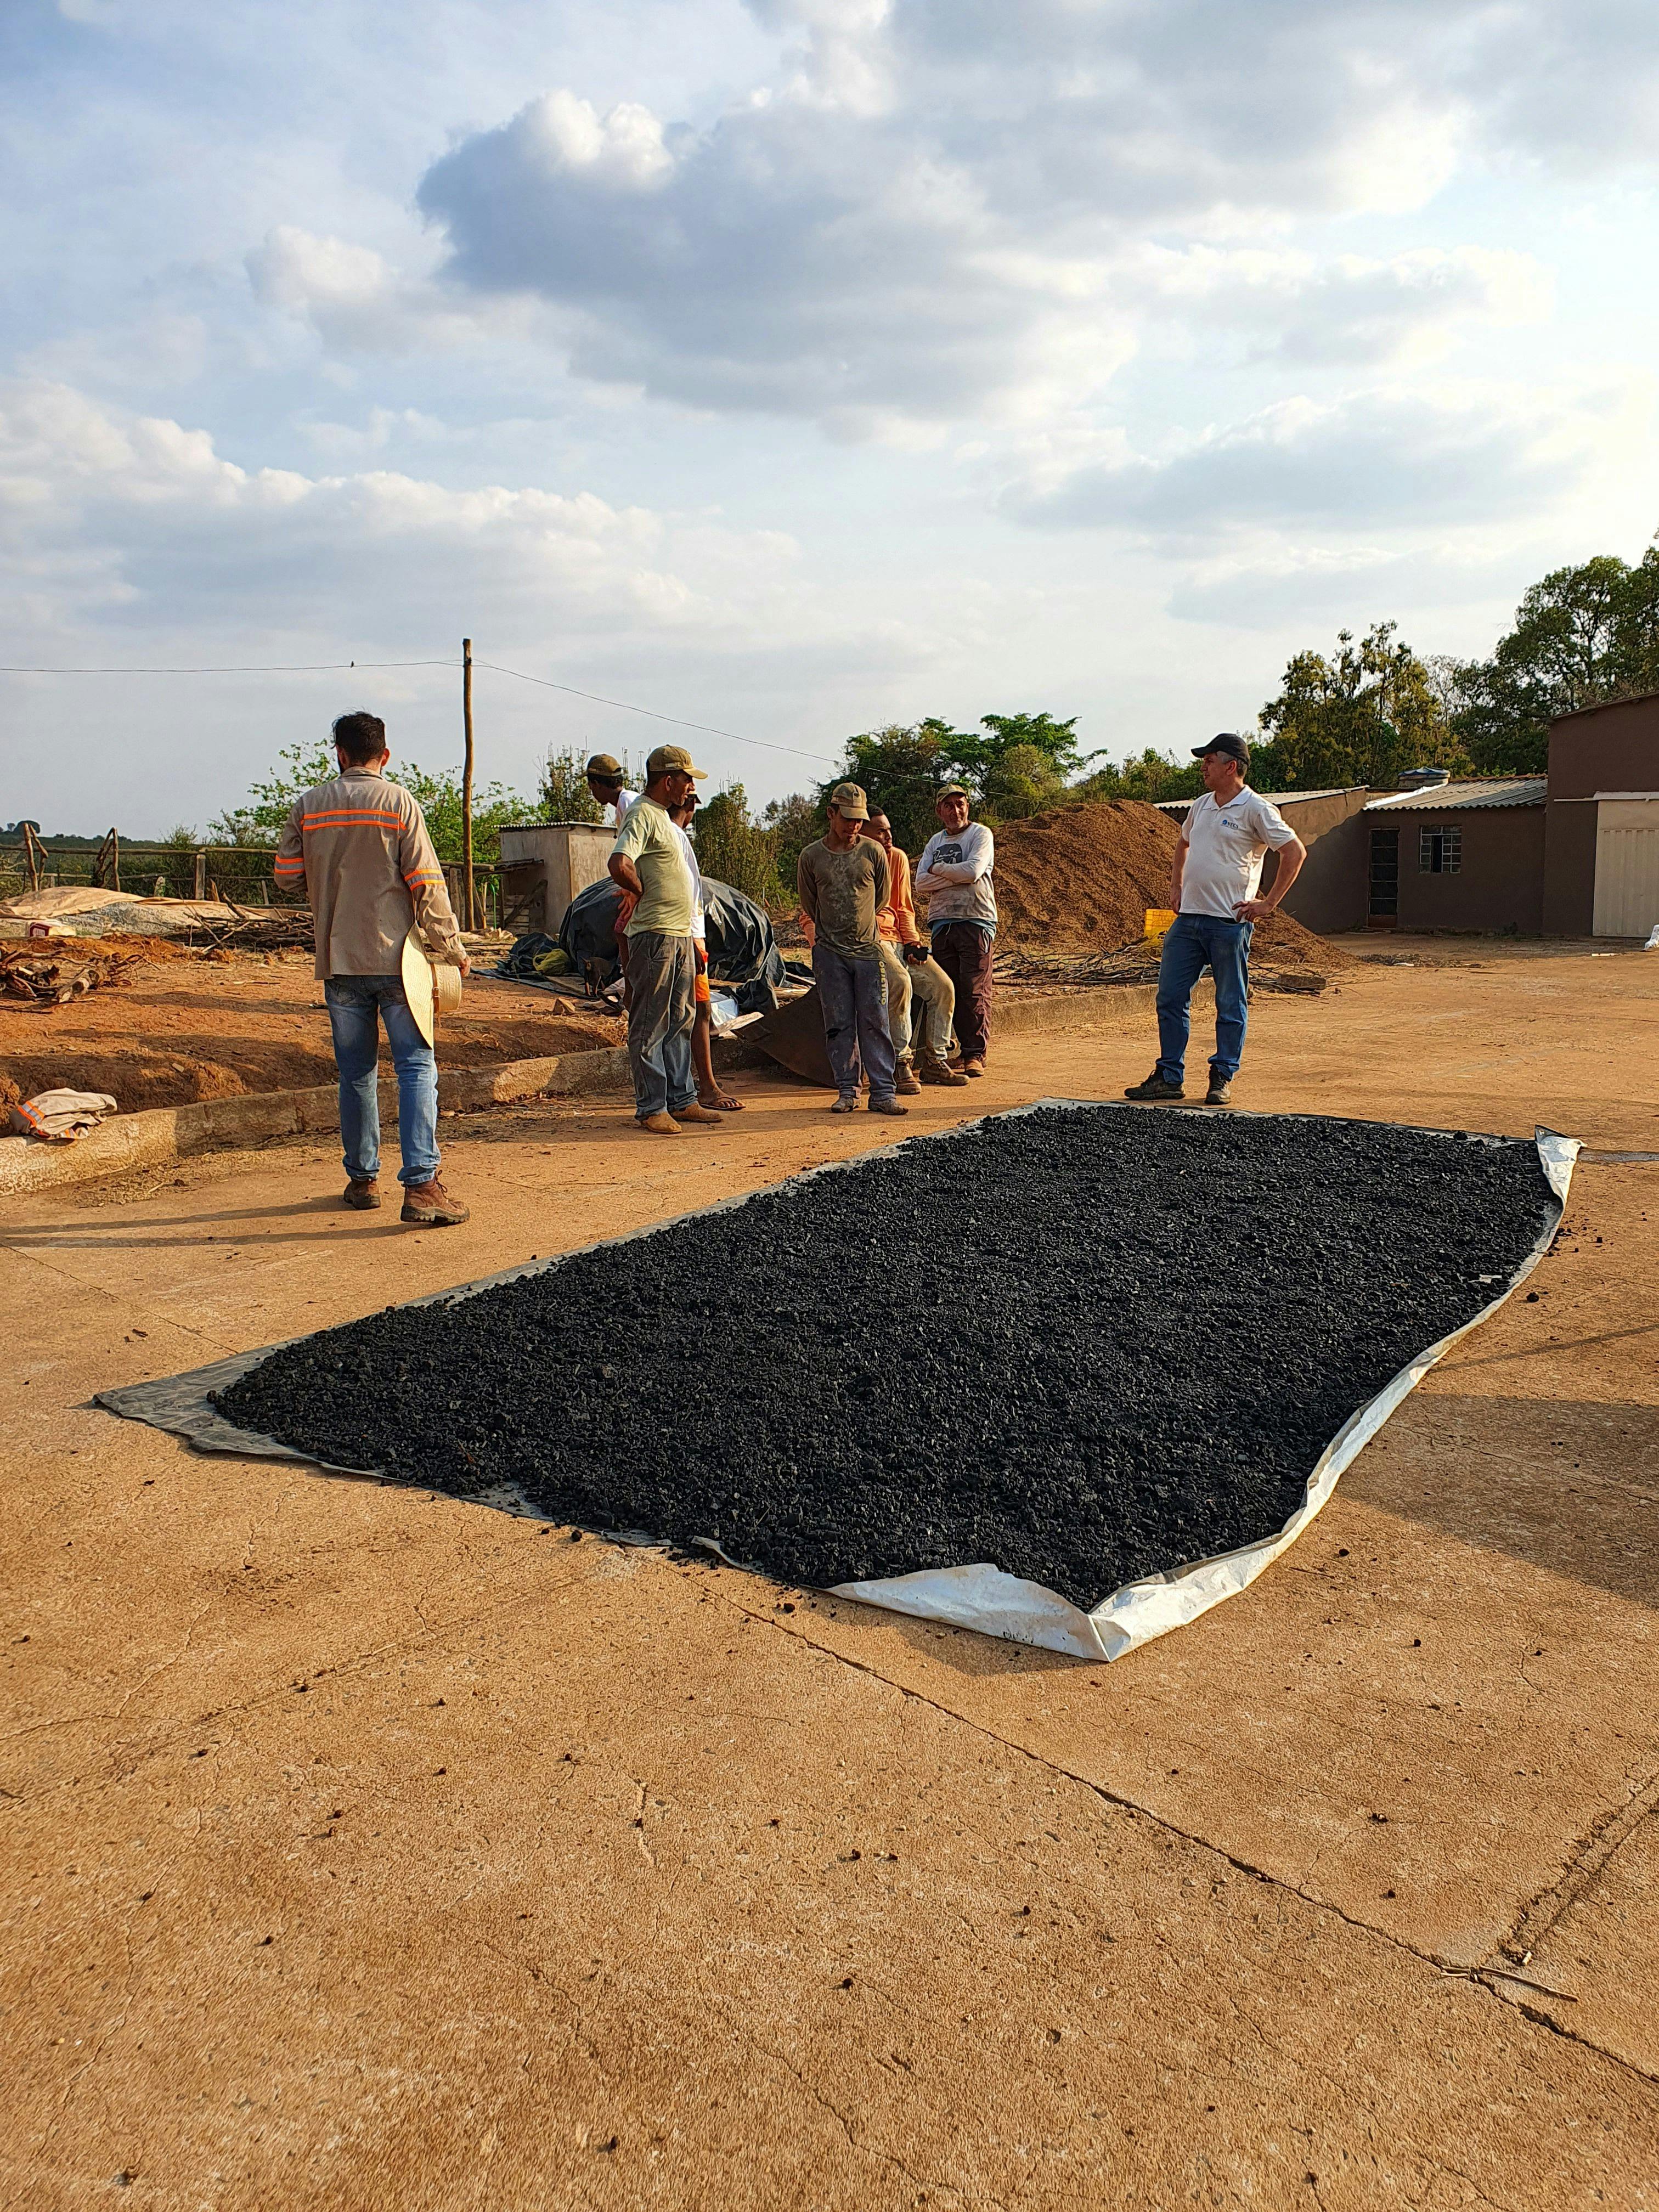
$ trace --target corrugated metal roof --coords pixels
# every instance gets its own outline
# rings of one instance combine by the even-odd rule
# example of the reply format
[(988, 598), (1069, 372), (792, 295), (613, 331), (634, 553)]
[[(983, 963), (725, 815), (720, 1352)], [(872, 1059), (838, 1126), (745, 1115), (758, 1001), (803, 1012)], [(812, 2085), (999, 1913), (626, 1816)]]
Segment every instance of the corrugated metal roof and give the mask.
[(1364, 811), (1422, 811), (1438, 812), (1451, 810), (1515, 807), (1544, 804), (1547, 793), (1547, 779), (1542, 776), (1504, 779), (1453, 780), (1437, 786), (1393, 793), (1370, 801)]
[[(1304, 802), (1345, 795), (1349, 792), (1364, 787), (1357, 785), (1310, 790), (1294, 790), (1258, 793), (1273, 805), (1282, 807), (1285, 804)], [(1152, 802), (1162, 811), (1183, 811), (1194, 803), (1191, 798)]]

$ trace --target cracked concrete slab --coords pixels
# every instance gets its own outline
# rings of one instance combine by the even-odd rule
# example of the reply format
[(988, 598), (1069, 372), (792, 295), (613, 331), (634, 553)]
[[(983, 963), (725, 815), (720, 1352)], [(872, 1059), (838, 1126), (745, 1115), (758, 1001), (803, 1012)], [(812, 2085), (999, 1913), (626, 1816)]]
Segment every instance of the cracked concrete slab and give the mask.
[[(335, 1210), (336, 1161), (305, 1146), (10, 1209), (4, 1222), (5, 1658), (0, 1812), (8, 1826), (0, 2198), (34, 2212), (109, 2200), (162, 2207), (763, 2206), (1165, 2204), (1559, 2208), (1653, 2205), (1659, 2158), (1646, 1783), (1659, 1765), (1653, 1665), (1651, 1164), (1583, 1170), (1561, 1256), (1389, 1425), (1305, 1541), (1242, 1598), (1115, 1668), (1088, 1668), (784, 1593), (739, 1574), (594, 1546), (476, 1507), (265, 1463), (211, 1460), (87, 1407), (92, 1391), (291, 1334), (769, 1181), (903, 1132), (826, 1119), (816, 1093), (746, 1077), (738, 1125), (664, 1157), (610, 1112), (551, 1105), (444, 1125), (475, 1219), (465, 1232), (409, 1236)], [(1652, 1150), (1656, 1099), (1613, 1089), (1651, 1066), (1659, 965), (1534, 957), (1485, 972), (1364, 971), (1333, 1000), (1265, 1002), (1254, 1015), (1249, 1103), (1515, 1130), (1547, 1120), (1612, 1149)], [(1006, 1046), (970, 1102), (975, 1113), (1054, 1090), (1107, 1096), (1145, 1071), (1136, 1039)], [(927, 1094), (910, 1128), (961, 1116), (953, 1095)]]

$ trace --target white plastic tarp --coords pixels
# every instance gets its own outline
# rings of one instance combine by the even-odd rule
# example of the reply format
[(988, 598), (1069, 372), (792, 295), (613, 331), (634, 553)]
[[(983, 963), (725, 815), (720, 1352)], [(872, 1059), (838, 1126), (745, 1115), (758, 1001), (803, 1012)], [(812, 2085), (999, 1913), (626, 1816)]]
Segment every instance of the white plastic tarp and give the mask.
[[(1322, 1451), (1307, 1481), (1301, 1504), (1279, 1532), (1247, 1547), (1123, 1585), (1086, 1611), (1042, 1585), (982, 1563), (837, 1585), (831, 1593), (898, 1612), (1092, 1660), (1112, 1660), (1188, 1622), (1244, 1589), (1299, 1537), (1328, 1499), (1343, 1472), (1414, 1387), (1455, 1343), (1493, 1315), (1550, 1249), (1565, 1207), (1580, 1140), (1541, 1128), (1534, 1133), (1540, 1164), (1557, 1205), (1531, 1250), (1489, 1303), (1465, 1325), (1425, 1348), (1352, 1415)], [(264, 1361), (276, 1345), (172, 1377), (98, 1394), (96, 1402), (112, 1411), (185, 1437), (198, 1449), (320, 1464), (272, 1438), (239, 1430), (221, 1417), (207, 1400)], [(562, 1253), (409, 1303), (416, 1306), (452, 1301), (556, 1267), (571, 1255)], [(1056, 1107), (1095, 1111), (1139, 1111), (1096, 1101), (1045, 1099), (1012, 1110), (1012, 1116)], [(532, 1515), (537, 1510), (509, 1484), (477, 1501)], [(808, 1170), (793, 1181), (854, 1171), (883, 1151)], [(903, 1139), (906, 1145), (947, 1142), (981, 1126), (977, 1121)], [(601, 1242), (617, 1244), (660, 1233), (696, 1216), (687, 1213)], [(746, 1205), (763, 1190), (724, 1200), (699, 1212), (721, 1212)], [(1421, 1129), (1416, 1133), (1455, 1142), (1462, 1133)], [(644, 1531), (609, 1531), (633, 1541), (649, 1540)], [(361, 1469), (328, 1469), (362, 1476)]]

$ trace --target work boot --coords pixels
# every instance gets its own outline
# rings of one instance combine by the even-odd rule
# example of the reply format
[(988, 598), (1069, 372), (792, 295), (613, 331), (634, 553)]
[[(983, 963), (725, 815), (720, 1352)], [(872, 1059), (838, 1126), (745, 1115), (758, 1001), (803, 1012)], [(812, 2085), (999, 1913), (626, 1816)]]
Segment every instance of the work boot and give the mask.
[(419, 1226), (459, 1225), (469, 1220), (470, 1207), (450, 1196), (436, 1177), (422, 1184), (405, 1186), (401, 1219), (404, 1223)]
[(836, 1114), (852, 1114), (858, 1110), (858, 1097), (856, 1093), (842, 1094), (830, 1110)]
[(983, 1057), (976, 1056), (964, 1058), (963, 1064), (963, 1073), (965, 1078), (976, 1079), (984, 1078), (986, 1071)]
[(682, 1108), (670, 1109), (672, 1118), (679, 1124), (690, 1124), (725, 1127), (720, 1115), (696, 1101)]
[(1205, 1103), (1211, 1106), (1226, 1106), (1231, 1103), (1231, 1079), (1212, 1069)]
[(936, 1056), (924, 1053), (920, 1061), (918, 1070), (920, 1085), (951, 1087), (965, 1087), (969, 1078)]
[(647, 1115), (636, 1115), (636, 1126), (647, 1133), (664, 1135), (683, 1133), (678, 1121), (665, 1109)]
[(1179, 1084), (1172, 1084), (1166, 1079), (1160, 1067), (1156, 1066), (1143, 1084), (1127, 1089), (1123, 1095), (1127, 1099), (1142, 1103), (1154, 1103), (1182, 1100), (1184, 1097), (1184, 1088)]
[(376, 1178), (372, 1177), (361, 1179), (353, 1177), (349, 1182), (343, 1194), (343, 1203), (349, 1208), (364, 1211), (379, 1209), (382, 1203)]
[(907, 1096), (920, 1093), (921, 1085), (909, 1062), (901, 1062), (896, 1069), (895, 1089), (898, 1094)]
[(909, 1109), (899, 1103), (895, 1097), (890, 1096), (878, 1097), (872, 1096), (870, 1102), (869, 1111), (874, 1114), (901, 1117), (908, 1115)]

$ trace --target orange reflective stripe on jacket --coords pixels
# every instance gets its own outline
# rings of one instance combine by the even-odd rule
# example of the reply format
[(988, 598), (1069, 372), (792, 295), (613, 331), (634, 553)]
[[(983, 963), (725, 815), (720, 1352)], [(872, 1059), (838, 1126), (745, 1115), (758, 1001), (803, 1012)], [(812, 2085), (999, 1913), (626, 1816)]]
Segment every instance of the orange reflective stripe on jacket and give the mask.
[(408, 931), (416, 925), (430, 952), (451, 961), (459, 958), (462, 946), (441, 871), (418, 804), (405, 788), (369, 769), (356, 769), (307, 792), (295, 802), (280, 842), (275, 866), (285, 887), (304, 881), (316, 925), (316, 975), (398, 974)]

